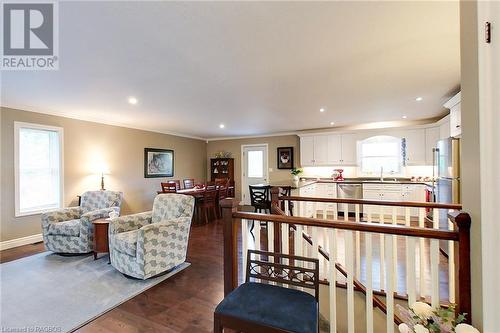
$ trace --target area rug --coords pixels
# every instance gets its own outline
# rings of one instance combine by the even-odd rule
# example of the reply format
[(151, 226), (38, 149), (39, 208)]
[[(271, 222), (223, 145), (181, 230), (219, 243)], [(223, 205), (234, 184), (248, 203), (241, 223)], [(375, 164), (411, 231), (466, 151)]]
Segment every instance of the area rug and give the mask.
[(1, 304), (0, 313), (0, 322), (1, 332), (70, 332), (82, 326), (90, 321), (188, 267), (190, 263), (185, 263), (177, 267), (169, 273), (156, 278), (143, 281), (127, 278), (113, 268), (108, 262), (108, 256), (94, 261), (92, 256), (81, 256), (65, 257), (50, 253), (42, 253), (0, 265)]

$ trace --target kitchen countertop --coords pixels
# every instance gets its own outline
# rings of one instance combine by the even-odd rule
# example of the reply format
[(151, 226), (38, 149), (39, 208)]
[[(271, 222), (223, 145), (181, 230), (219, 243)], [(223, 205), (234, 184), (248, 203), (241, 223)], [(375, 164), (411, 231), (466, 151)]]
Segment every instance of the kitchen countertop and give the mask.
[(432, 186), (432, 182), (416, 181), (412, 181), (409, 179), (404, 179), (388, 180), (382, 181), (378, 179), (356, 178), (347, 178), (343, 181), (337, 181), (331, 178), (301, 178), (300, 182), (295, 182), (291, 180), (273, 181), (267, 184), (257, 184), (260, 185), (268, 185), (278, 187), (285, 186), (289, 186), (293, 189), (298, 189), (310, 185), (318, 183), (328, 183), (351, 184), (408, 184), (423, 185)]

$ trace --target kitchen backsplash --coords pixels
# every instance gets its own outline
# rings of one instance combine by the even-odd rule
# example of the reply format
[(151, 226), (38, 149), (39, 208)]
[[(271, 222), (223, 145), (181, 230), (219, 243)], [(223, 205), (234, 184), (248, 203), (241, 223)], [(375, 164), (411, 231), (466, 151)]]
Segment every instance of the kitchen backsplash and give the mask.
[[(351, 178), (360, 177), (365, 175), (358, 174), (358, 167), (353, 167), (340, 166), (338, 167), (303, 167), (304, 173), (300, 175), (303, 177), (311, 177), (326, 178), (331, 177), (334, 169), (342, 169), (344, 170), (343, 174), (344, 178)], [(433, 166), (408, 166), (403, 168), (404, 170), (403, 174), (398, 176), (409, 177), (432, 177)], [(373, 175), (374, 177), (378, 177), (380, 175)], [(389, 175), (385, 175), (386, 177)]]

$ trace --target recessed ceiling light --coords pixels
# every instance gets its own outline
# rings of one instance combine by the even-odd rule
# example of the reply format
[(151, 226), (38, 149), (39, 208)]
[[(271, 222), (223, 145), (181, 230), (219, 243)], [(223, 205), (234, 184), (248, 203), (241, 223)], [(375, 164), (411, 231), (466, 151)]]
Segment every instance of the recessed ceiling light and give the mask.
[(333, 122), (330, 122), (331, 127), (332, 126), (336, 123), (332, 121)]
[(407, 116), (405, 115), (402, 116), (403, 119), (407, 119)]
[(418, 102), (422, 101), (423, 99), (423, 97), (417, 97), (414, 99)]
[(320, 110), (319, 111), (323, 113), (324, 111), (325, 113), (325, 108), (320, 108)]
[(137, 98), (133, 97), (129, 97), (128, 100), (129, 103), (133, 105), (136, 105), (138, 102)]
[(220, 128), (222, 129), (226, 127), (225, 126), (224, 124), (220, 124), (219, 127)]

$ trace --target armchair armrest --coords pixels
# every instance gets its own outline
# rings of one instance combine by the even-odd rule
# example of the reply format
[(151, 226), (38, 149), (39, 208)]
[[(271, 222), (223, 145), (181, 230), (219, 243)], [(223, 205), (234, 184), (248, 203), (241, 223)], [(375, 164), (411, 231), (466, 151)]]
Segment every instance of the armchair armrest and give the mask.
[(81, 215), (81, 217), (82, 225), (88, 227), (91, 223), (92, 221), (103, 218), (109, 218), (109, 216), (110, 212), (114, 211), (118, 213), (119, 213), (120, 209), (119, 207), (110, 207), (108, 208), (99, 209), (91, 211), (90, 211)]
[(124, 232), (139, 229), (150, 224), (152, 217), (152, 211), (147, 211), (149, 212), (144, 212), (136, 214), (123, 216), (111, 219), (109, 225), (109, 233), (110, 235)]
[(70, 207), (58, 210), (47, 212), (41, 214), (42, 227), (45, 231), (50, 224), (69, 220), (78, 219), (81, 217), (81, 208), (78, 206), (74, 207)]

